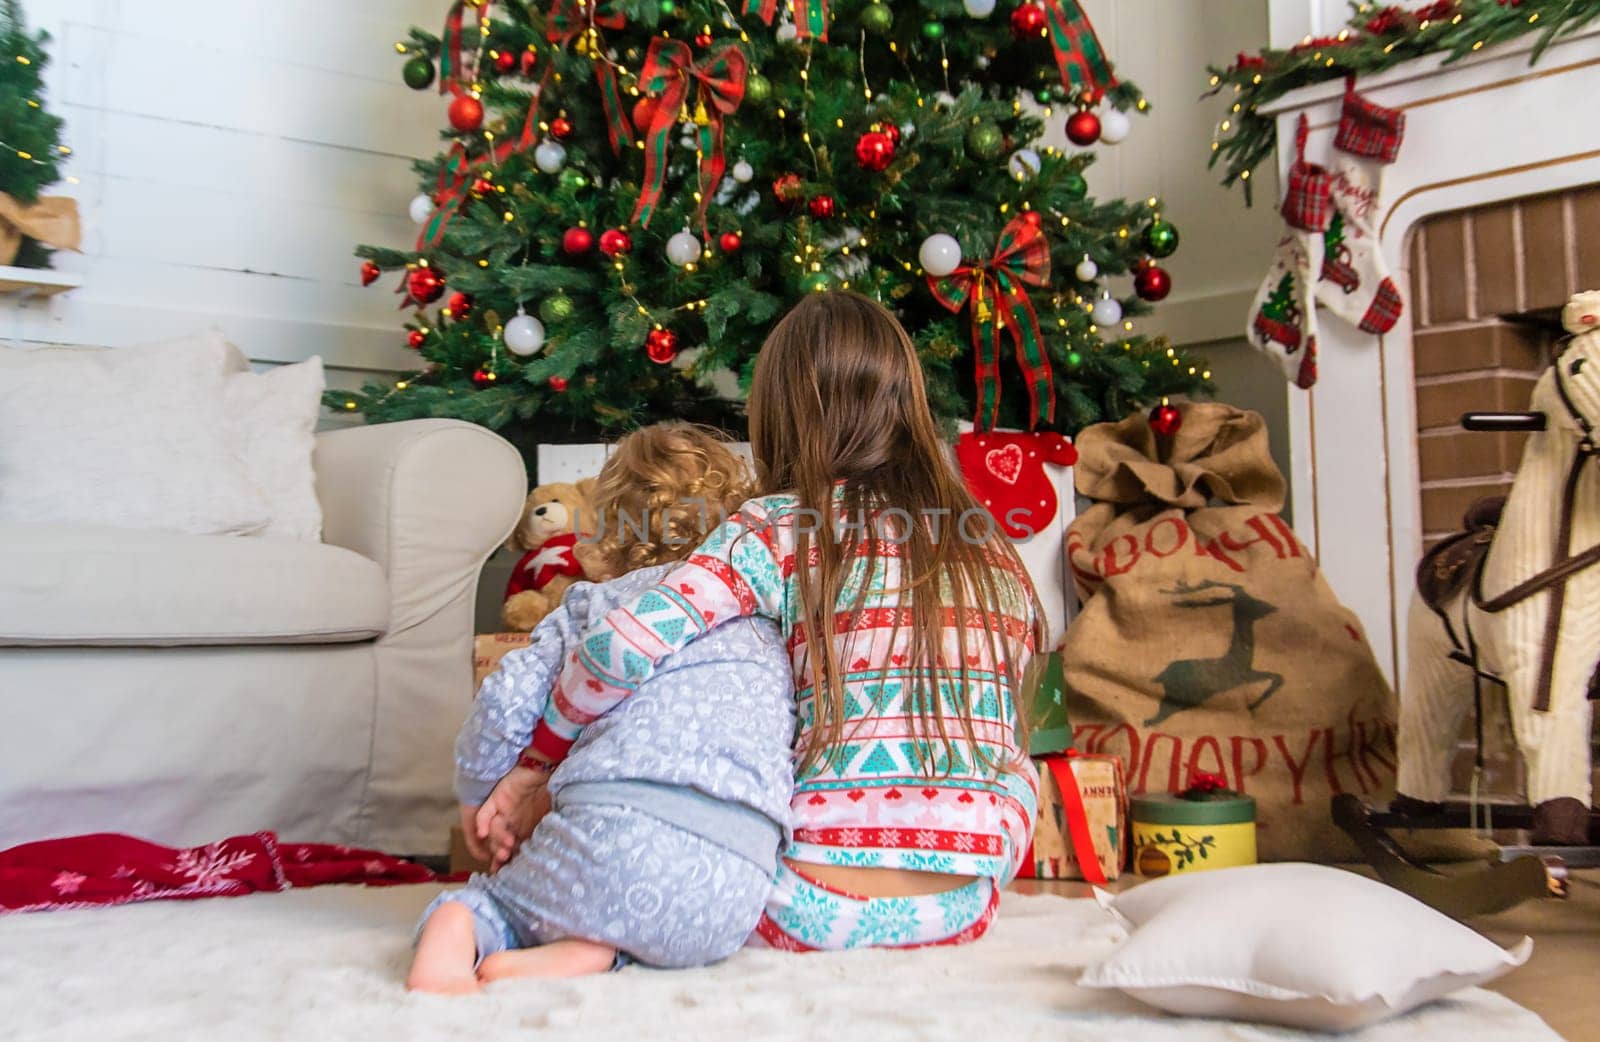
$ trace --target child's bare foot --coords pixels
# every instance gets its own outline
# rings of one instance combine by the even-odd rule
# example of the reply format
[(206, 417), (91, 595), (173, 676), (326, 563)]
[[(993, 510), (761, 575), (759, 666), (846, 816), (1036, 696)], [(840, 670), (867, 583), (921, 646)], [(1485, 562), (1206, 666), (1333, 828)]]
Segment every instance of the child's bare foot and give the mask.
[(478, 968), (478, 979), (484, 983), (511, 978), (555, 978), (574, 977), (606, 972), (614, 963), (617, 953), (614, 947), (582, 940), (568, 939), (533, 948), (503, 951), (487, 956)]
[(445, 994), (464, 994), (478, 991), (479, 983), (474, 971), (476, 943), (472, 913), (465, 905), (454, 900), (442, 904), (430, 915), (422, 930), (407, 981), (408, 990)]

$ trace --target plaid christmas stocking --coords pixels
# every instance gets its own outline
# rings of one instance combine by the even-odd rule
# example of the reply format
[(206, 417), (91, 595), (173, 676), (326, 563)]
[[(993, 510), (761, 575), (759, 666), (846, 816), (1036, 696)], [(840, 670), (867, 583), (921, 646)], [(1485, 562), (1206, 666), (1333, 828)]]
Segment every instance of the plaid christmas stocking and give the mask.
[(1331, 174), (1323, 168), (1306, 162), (1303, 152), (1309, 124), (1302, 114), (1297, 131), (1297, 159), (1291, 167), (1281, 212), (1288, 226), (1277, 247), (1272, 263), (1252, 305), (1246, 336), (1253, 346), (1277, 359), (1287, 378), (1303, 389), (1311, 387), (1317, 378), (1314, 296), (1317, 274), (1323, 263), (1323, 236), (1333, 215), (1330, 199)]
[(1324, 254), (1314, 297), (1327, 309), (1367, 333), (1382, 334), (1394, 326), (1403, 312), (1403, 301), (1382, 257), (1375, 226), (1383, 167), (1394, 161), (1404, 133), (1404, 112), (1376, 105), (1355, 92), (1353, 77), (1347, 81), (1341, 117), (1336, 136), (1331, 197), (1335, 213), (1324, 235)]

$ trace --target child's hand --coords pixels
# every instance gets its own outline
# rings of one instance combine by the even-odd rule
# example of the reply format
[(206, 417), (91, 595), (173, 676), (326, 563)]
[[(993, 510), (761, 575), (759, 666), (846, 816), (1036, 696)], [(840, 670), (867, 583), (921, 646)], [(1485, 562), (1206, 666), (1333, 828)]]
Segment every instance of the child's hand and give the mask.
[(461, 825), (468, 852), (479, 861), (489, 861), (491, 852), (487, 840), (487, 833), (481, 833), (477, 822), (479, 806), (465, 803), (460, 804)]
[(508, 862), (520, 844), (530, 836), (551, 805), (547, 785), (549, 773), (519, 766), (502, 778), (476, 815), (477, 832), (484, 837), (489, 848), (490, 873), (494, 872)]

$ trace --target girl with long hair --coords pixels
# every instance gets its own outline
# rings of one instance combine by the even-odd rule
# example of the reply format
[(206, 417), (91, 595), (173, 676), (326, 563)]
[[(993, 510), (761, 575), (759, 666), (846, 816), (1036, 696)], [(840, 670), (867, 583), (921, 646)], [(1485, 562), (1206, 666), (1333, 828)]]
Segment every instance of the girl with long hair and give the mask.
[(666, 657), (732, 617), (759, 615), (776, 621), (787, 639), (799, 710), (793, 837), (777, 867), (774, 891), (755, 935), (768, 945), (796, 950), (959, 943), (981, 937), (1029, 845), (1036, 805), (1036, 777), (1028, 763), (1020, 699), (1023, 673), (1043, 638), (1043, 612), (1014, 549), (964, 487), (932, 418), (914, 345), (887, 309), (853, 292), (809, 296), (775, 327), (758, 357), (750, 391), (749, 418), (760, 491), (657, 585), (609, 613), (585, 633), (568, 659), (523, 763), (558, 764), (583, 728), (629, 697)]

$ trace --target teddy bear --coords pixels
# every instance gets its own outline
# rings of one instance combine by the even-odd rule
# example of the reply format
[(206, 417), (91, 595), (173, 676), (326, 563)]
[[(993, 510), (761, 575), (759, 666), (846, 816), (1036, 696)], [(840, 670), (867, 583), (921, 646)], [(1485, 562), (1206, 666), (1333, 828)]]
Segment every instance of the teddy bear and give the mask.
[(502, 612), (503, 622), (508, 631), (529, 632), (559, 605), (567, 588), (587, 577), (576, 551), (579, 536), (593, 528), (589, 505), (595, 479), (583, 479), (576, 483), (551, 483), (535, 487), (526, 498), (522, 516), (507, 543), (509, 549), (525, 551), (508, 580)]

